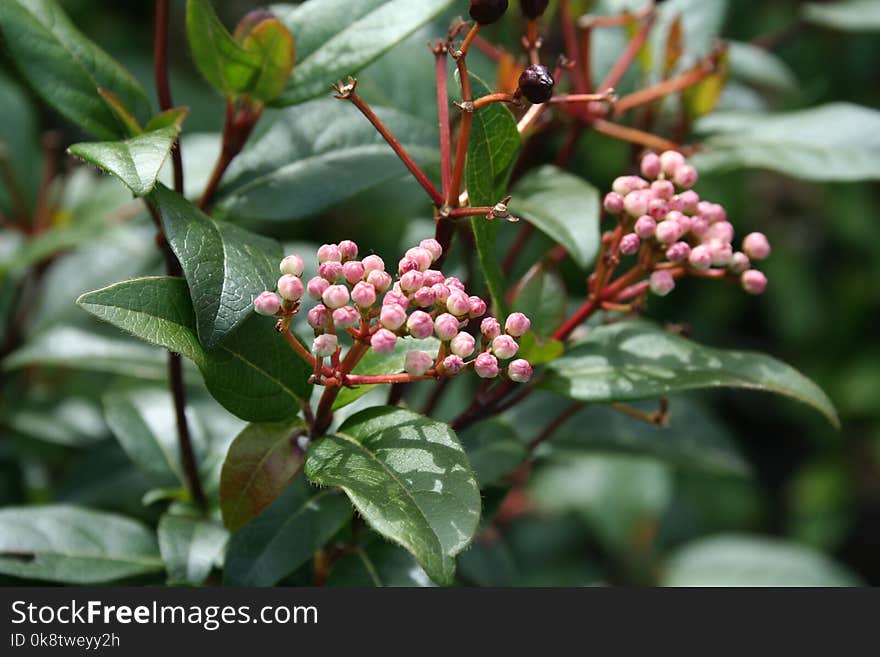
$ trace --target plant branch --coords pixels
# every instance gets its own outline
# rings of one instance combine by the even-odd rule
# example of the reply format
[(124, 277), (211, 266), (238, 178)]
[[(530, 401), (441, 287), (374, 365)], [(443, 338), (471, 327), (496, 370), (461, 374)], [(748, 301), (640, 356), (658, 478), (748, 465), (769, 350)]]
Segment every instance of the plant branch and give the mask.
[(592, 125), (595, 130), (610, 137), (636, 144), (659, 151), (672, 150), (682, 150), (682, 146), (671, 140), (638, 129), (625, 126), (602, 119), (595, 119)]
[(248, 101), (237, 102), (227, 98), (226, 105), (226, 115), (223, 131), (221, 151), (208, 182), (199, 201), (199, 207), (203, 212), (208, 212), (212, 202), (223, 176), (231, 163), (243, 149), (261, 115), (263, 109), (262, 105), (252, 103)]
[[(154, 40), (154, 74), (160, 109), (164, 111), (173, 108), (173, 103), (169, 85), (167, 54), (168, 50), (168, 35), (170, 19), (169, 6), (169, 0), (157, 0), (155, 21), (156, 25)], [(176, 192), (183, 195), (184, 191), (184, 177), (179, 137), (175, 142), (172, 149), (173, 185)]]
[(614, 114), (618, 116), (634, 108), (660, 99), (670, 94), (687, 88), (699, 82), (714, 72), (716, 68), (714, 58), (689, 71), (673, 78), (645, 88), (627, 95), (618, 100), (614, 107)]
[(451, 133), (449, 107), (447, 61), (448, 50), (443, 42), (439, 42), (432, 48), (435, 55), (436, 77), (436, 89), (440, 138), (442, 193), (444, 200), (448, 193), (452, 172), (452, 160)]
[(629, 42), (626, 48), (612, 67), (612, 68), (598, 87), (598, 89), (604, 89), (616, 87), (619, 83), (645, 43), (656, 20), (656, 14), (650, 13), (646, 17), (644, 22), (636, 33)]
[(586, 406), (584, 402), (576, 402), (567, 407), (563, 412), (549, 423), (541, 433), (528, 444), (527, 448), (529, 452), (533, 452), (542, 444), (551, 438), (561, 427)]

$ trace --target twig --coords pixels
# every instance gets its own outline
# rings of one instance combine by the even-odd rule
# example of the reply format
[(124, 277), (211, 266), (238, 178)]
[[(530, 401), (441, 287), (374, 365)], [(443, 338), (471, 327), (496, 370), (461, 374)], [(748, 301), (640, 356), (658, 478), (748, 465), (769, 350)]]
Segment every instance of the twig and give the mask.
[(539, 446), (548, 440), (569, 420), (587, 405), (582, 402), (576, 402), (565, 409), (562, 413), (549, 423), (539, 435), (528, 444), (527, 448), (529, 452), (533, 452)]

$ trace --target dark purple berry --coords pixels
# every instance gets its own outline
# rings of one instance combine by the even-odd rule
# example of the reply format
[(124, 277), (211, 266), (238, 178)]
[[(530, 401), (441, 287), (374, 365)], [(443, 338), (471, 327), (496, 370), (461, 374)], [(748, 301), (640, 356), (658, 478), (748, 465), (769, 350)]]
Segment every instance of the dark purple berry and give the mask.
[(470, 13), (471, 18), (481, 25), (487, 25), (498, 21), (502, 16), (508, 7), (508, 0), (471, 0)]
[(523, 96), (536, 105), (547, 102), (552, 96), (554, 88), (555, 82), (548, 68), (542, 65), (534, 64), (524, 70), (519, 79), (519, 89)]
[(550, 0), (520, 0), (521, 12), (529, 19), (534, 20), (542, 16), (547, 8)]

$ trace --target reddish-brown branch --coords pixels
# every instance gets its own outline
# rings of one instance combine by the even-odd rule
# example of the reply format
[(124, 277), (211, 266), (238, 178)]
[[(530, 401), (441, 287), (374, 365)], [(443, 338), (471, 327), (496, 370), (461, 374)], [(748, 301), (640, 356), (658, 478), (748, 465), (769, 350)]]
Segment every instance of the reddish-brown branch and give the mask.
[(700, 66), (678, 76), (627, 95), (618, 100), (614, 108), (615, 115), (620, 115), (634, 108), (660, 99), (670, 94), (687, 88), (699, 82), (714, 72), (714, 66)]
[(603, 119), (596, 119), (592, 125), (595, 130), (610, 137), (636, 144), (658, 151), (673, 150), (682, 150), (682, 146), (668, 139), (637, 129), (620, 125)]
[(241, 153), (261, 115), (263, 109), (261, 105), (253, 105), (246, 101), (239, 106), (232, 99), (227, 99), (226, 106), (226, 114), (222, 139), (221, 152), (216, 162), (208, 182), (199, 201), (199, 208), (206, 212), (210, 209), (211, 204), (224, 174), (234, 159)]
[[(574, 21), (571, 12), (569, 0), (560, 0), (559, 10), (567, 59), (571, 62), (575, 62), (579, 54), (579, 48), (577, 35)], [(585, 81), (578, 67), (572, 67), (570, 71), (574, 88), (577, 93), (584, 93), (588, 90), (585, 85)]]
[(642, 25), (632, 38), (623, 52), (599, 86), (598, 89), (606, 89), (616, 87), (625, 74), (631, 64), (646, 41), (655, 22), (656, 16), (652, 14), (647, 17)]
[(446, 46), (441, 44), (435, 49), (436, 79), (436, 91), (438, 107), (438, 115), (440, 140), (442, 188), (441, 192), (444, 199), (448, 193), (452, 172), (451, 131), (448, 94), (447, 51)]
[(536, 448), (548, 440), (567, 422), (585, 407), (585, 403), (577, 402), (568, 407), (558, 416), (549, 423), (541, 433), (528, 444), (528, 448), (529, 452), (533, 452)]
[[(167, 53), (168, 49), (168, 31), (170, 19), (169, 8), (169, 0), (156, 0), (156, 27), (154, 39), (154, 74), (160, 109), (164, 111), (172, 108), (173, 104), (168, 75)], [(175, 143), (172, 150), (173, 184), (175, 191), (180, 194), (184, 194), (184, 175), (179, 138)]]
[(488, 94), (473, 101), (473, 110), (476, 111), (492, 103), (498, 102), (509, 103), (517, 103), (519, 100), (517, 96), (513, 94), (504, 92), (495, 92), (497, 93)]

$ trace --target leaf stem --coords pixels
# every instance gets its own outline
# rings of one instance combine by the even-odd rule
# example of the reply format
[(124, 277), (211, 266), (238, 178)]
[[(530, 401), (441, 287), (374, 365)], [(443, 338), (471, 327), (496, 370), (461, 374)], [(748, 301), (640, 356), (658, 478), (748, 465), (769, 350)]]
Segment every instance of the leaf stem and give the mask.
[[(160, 109), (164, 111), (172, 108), (173, 104), (169, 83), (167, 58), (169, 25), (170, 21), (169, 0), (157, 0), (156, 7), (154, 45), (154, 73)], [(172, 149), (173, 185), (176, 192), (183, 195), (184, 191), (184, 177), (179, 136)]]
[(600, 89), (606, 89), (616, 87), (625, 74), (636, 57), (639, 51), (645, 43), (656, 20), (656, 14), (652, 12), (646, 16), (643, 24), (629, 42), (627, 46), (604, 79), (597, 88)]
[(227, 99), (221, 151), (208, 182), (199, 201), (198, 207), (204, 212), (208, 212), (222, 178), (232, 161), (241, 153), (262, 113), (263, 106), (244, 99), (239, 102)]
[(670, 94), (687, 88), (699, 82), (716, 71), (716, 65), (713, 60), (708, 60), (702, 64), (676, 77), (629, 94), (618, 100), (614, 107), (615, 116), (618, 116), (634, 108), (660, 99)]
[(449, 107), (447, 62), (448, 50), (443, 42), (439, 42), (432, 48), (435, 55), (436, 77), (436, 89), (440, 138), (442, 193), (444, 200), (448, 193), (452, 171), (451, 133)]
[(610, 137), (636, 144), (659, 151), (672, 150), (682, 150), (682, 146), (675, 142), (648, 132), (625, 126), (602, 119), (595, 119), (592, 124), (593, 128), (597, 131)]
[(548, 440), (567, 422), (587, 405), (582, 402), (576, 402), (567, 407), (564, 411), (550, 422), (541, 433), (537, 436), (528, 444), (527, 448), (529, 452), (533, 452), (542, 444)]

